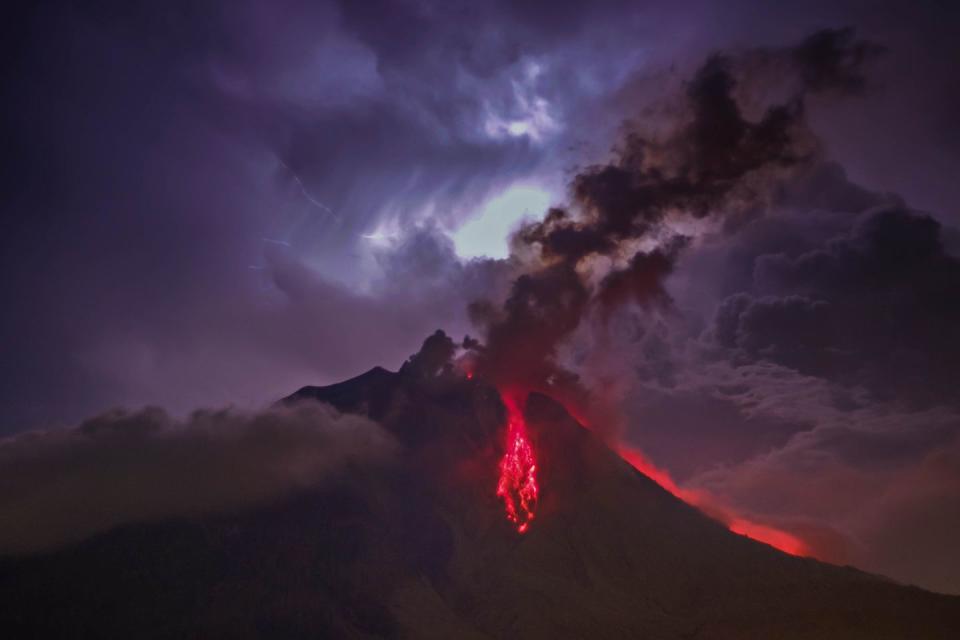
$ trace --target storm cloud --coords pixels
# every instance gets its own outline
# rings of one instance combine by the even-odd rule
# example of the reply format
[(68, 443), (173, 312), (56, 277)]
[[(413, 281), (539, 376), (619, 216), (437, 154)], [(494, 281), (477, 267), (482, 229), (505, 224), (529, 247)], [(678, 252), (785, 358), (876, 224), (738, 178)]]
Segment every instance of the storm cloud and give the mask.
[[(951, 526), (956, 521), (954, 463), (960, 424), (951, 380), (960, 347), (956, 307), (960, 138), (955, 7), (941, 3), (781, 2), (334, 2), (142, 2), (49, 0), (8, 12), (0, 39), (2, 163), (0, 241), (0, 434), (45, 430), (2, 445), (24, 470), (26, 453), (70, 466), (74, 450), (121, 464), (128, 455), (149, 469), (158, 446), (206, 450), (185, 433), (255, 434), (264, 422), (300, 434), (297, 417), (256, 410), (304, 385), (333, 382), (379, 364), (396, 367), (435, 329), (476, 336), (490, 374), (535, 386), (563, 387), (580, 400), (601, 391), (619, 439), (642, 450), (685, 488), (714, 493), (734, 512), (799, 535), (820, 556), (943, 590), (960, 591)], [(517, 217), (510, 259), (461, 259), (449, 235), (512, 185), (540, 188), (554, 207)], [(145, 457), (71, 426), (112, 406), (164, 406), (100, 419), (156, 425), (136, 437)], [(115, 507), (138, 518), (179, 511), (161, 496), (158, 508)], [(194, 508), (220, 508), (215, 486)], [(237, 411), (189, 416), (197, 408), (230, 405)], [(45, 500), (20, 483), (15, 493)]]

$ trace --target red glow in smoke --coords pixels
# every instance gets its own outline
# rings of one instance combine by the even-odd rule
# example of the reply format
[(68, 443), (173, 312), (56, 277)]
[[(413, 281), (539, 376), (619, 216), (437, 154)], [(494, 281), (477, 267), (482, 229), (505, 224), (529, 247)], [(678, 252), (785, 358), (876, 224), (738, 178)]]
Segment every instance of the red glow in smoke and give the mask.
[(534, 516), (538, 494), (538, 486), (536, 480), (536, 463), (534, 453), (526, 429), (526, 424), (517, 399), (509, 394), (502, 394), (502, 398), (507, 411), (507, 432), (505, 453), (499, 464), (500, 473), (497, 489), (497, 496), (503, 499), (508, 520), (517, 525), (517, 531), (522, 534), (526, 532)]

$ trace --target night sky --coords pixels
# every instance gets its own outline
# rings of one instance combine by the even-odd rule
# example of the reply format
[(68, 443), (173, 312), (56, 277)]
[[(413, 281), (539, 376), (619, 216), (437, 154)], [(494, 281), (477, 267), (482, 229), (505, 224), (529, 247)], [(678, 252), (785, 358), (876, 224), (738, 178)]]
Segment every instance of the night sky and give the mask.
[[(168, 462), (191, 454), (191, 426), (232, 443), (243, 474), (262, 447), (255, 425), (217, 418), (222, 407), (255, 412), (305, 384), (333, 383), (379, 365), (395, 370), (436, 329), (478, 340), (478, 366), (496, 378), (533, 387), (552, 385), (588, 411), (592, 425), (645, 456), (687, 491), (707, 494), (726, 511), (792, 534), (815, 556), (945, 592), (960, 593), (960, 207), (960, 10), (952, 2), (626, 2), (291, 1), (167, 2), (94, 0), (37, 2), (4, 20), (0, 41), (2, 163), (0, 237), (0, 484), (55, 497), (62, 468), (95, 500), (114, 470), (147, 469), (142, 486), (160, 484), (185, 468)], [(173, 428), (176, 442), (159, 457), (117, 445), (92, 456), (85, 436), (132, 421), (142, 439)], [(274, 469), (297, 447), (339, 450), (300, 434), (261, 454)], [(385, 450), (378, 427), (359, 419), (347, 451)], [(72, 524), (66, 519), (56, 532), (0, 534), (0, 551), (35, 536), (57, 540)], [(185, 510), (205, 509), (231, 490), (220, 486)], [(0, 516), (18, 514), (17, 498), (0, 496)], [(243, 486), (229, 499), (236, 502), (271, 488)], [(251, 435), (249, 449), (225, 436), (233, 428)], [(168, 512), (146, 505), (137, 514)]]

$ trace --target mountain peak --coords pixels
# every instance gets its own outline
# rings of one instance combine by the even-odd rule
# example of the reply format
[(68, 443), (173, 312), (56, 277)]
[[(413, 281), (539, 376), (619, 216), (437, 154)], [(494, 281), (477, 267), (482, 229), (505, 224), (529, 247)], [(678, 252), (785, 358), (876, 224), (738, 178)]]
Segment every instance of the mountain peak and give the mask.
[(385, 469), (349, 469), (332, 482), (235, 515), (187, 518), (122, 527), (55, 553), (0, 561), (0, 625), (13, 637), (451, 637), (496, 638), (580, 637), (737, 638), (956, 638), (960, 632), (960, 598), (927, 593), (853, 570), (789, 555), (731, 532), (634, 469), (548, 395), (531, 392), (519, 406), (538, 463), (536, 518), (522, 535), (506, 517), (496, 491), (499, 464), (505, 448), (506, 410), (497, 389), (486, 383), (428, 363), (391, 372), (378, 367), (349, 380), (324, 387), (305, 387), (280, 402), (290, 405), (319, 402), (375, 419), (400, 442), (400, 454)]

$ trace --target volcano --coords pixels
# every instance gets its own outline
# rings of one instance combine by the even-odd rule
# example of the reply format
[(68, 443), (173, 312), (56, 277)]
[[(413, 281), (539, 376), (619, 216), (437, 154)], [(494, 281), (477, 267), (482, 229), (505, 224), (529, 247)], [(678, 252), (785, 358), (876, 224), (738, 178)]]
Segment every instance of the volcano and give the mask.
[(500, 485), (511, 417), (496, 386), (444, 364), (426, 366), (414, 358), (396, 373), (378, 367), (338, 385), (302, 388), (281, 403), (328, 403), (342, 412), (363, 414), (382, 424), (401, 444), (396, 461), (380, 469), (350, 468), (332, 483), (240, 512), (122, 526), (57, 551), (0, 559), (0, 627), (7, 638), (313, 638), (320, 637), (513, 638), (960, 638), (960, 599), (907, 586), (854, 569), (793, 556), (728, 530), (629, 465), (547, 395), (531, 393), (517, 401), (525, 437), (536, 456), (537, 493), (514, 518), (506, 517)]

